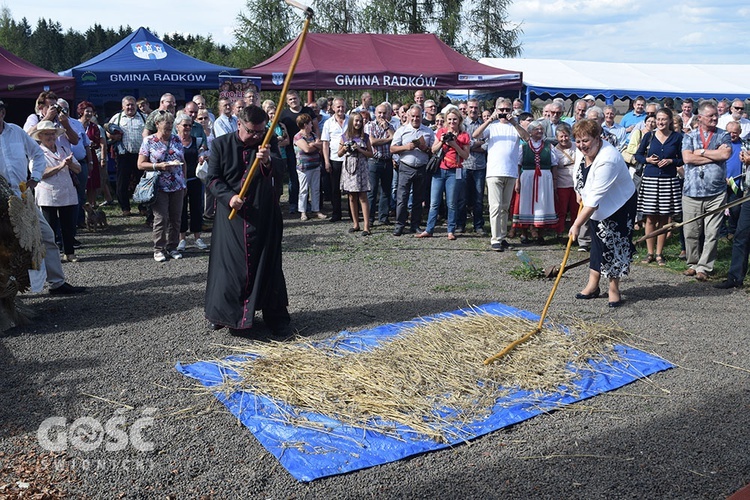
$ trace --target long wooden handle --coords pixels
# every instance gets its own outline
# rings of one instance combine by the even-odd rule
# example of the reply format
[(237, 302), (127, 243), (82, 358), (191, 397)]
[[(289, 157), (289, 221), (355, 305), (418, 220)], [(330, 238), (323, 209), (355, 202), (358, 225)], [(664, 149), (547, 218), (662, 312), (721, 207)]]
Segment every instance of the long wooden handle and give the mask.
[[(304, 44), (312, 17), (311, 9), (306, 18), (301, 35), (287, 74), (283, 84), (280, 96), (280, 105), (268, 129), (260, 147), (263, 148), (267, 147), (275, 133), (274, 131), (277, 124), (283, 108), (281, 101), (286, 95)], [(244, 199), (251, 183), (260, 165), (260, 161), (256, 156), (248, 174), (245, 179), (239, 193), (240, 198)], [(231, 221), (235, 216), (237, 211), (233, 208), (228, 217)]]
[(574, 237), (570, 236), (569, 237), (565, 253), (556, 278), (543, 310), (538, 324), (536, 328), (527, 334), (511, 343), (500, 352), (484, 360), (483, 364), (488, 365), (500, 359), (519, 345), (527, 341), (534, 335), (540, 332), (543, 326), (549, 308), (565, 269), (570, 253)]

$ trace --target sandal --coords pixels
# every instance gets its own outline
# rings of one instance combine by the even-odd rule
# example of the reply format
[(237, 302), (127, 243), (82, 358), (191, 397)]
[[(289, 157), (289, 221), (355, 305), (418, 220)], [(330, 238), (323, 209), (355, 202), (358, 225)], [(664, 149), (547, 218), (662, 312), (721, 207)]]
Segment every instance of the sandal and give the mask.
[(655, 257), (655, 259), (659, 266), (666, 266), (666, 261), (662, 255), (660, 254), (656, 254)]
[(645, 264), (649, 264), (655, 261), (655, 259), (654, 254), (648, 253), (647, 252), (646, 258), (641, 261), (641, 262)]

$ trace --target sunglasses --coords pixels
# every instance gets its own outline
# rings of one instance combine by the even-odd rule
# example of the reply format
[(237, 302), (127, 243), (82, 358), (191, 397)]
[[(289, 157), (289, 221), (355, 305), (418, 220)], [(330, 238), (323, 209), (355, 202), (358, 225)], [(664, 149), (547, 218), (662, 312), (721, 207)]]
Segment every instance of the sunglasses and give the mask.
[(740, 111), (745, 109), (743, 105), (743, 107), (733, 106), (732, 105), (732, 109), (736, 110), (740, 110)]
[(506, 112), (506, 113), (511, 111), (511, 108), (498, 108), (497, 111), (502, 112)]

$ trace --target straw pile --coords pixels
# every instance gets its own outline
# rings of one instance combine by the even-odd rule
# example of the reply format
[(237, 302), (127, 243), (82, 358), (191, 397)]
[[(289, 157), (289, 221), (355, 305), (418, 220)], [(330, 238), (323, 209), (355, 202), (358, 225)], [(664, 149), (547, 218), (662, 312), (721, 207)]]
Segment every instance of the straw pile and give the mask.
[(569, 329), (569, 333), (554, 325), (550, 325), (494, 365), (484, 366), (482, 360), (499, 351), (509, 343), (536, 327), (536, 323), (522, 318), (471, 312), (466, 316), (449, 315), (439, 320), (417, 323), (373, 348), (354, 352), (336, 347), (336, 342), (327, 344), (293, 343), (253, 344), (242, 348), (243, 360), (220, 362), (240, 375), (238, 380), (227, 377), (220, 390), (228, 394), (239, 390), (266, 396), (293, 406), (292, 412), (279, 406), (281, 419), (291, 424), (307, 427), (316, 425), (300, 416), (300, 412), (309, 411), (325, 415), (349, 425), (396, 436), (395, 424), (405, 425), (417, 433), (440, 442), (461, 435), (459, 428), (465, 424), (488, 416), (497, 399), (518, 388), (538, 393), (550, 393), (570, 389), (570, 384), (576, 376), (575, 368), (584, 367), (590, 359), (610, 359), (614, 354), (611, 347), (622, 339), (623, 331), (598, 325), (578, 325)]

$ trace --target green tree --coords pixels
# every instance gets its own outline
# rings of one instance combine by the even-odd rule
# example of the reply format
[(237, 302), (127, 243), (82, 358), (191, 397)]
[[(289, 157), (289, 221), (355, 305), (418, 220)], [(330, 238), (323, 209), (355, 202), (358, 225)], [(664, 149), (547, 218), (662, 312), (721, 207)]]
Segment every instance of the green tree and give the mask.
[(315, 32), (326, 33), (357, 33), (363, 31), (363, 18), (362, 14), (363, 10), (357, 0), (315, 0), (313, 6), (313, 10), (315, 14), (310, 30)]
[(467, 46), (471, 47), (467, 55), (477, 59), (483, 57), (517, 57), (521, 55), (521, 44), (519, 37), (523, 32), (520, 25), (512, 26), (507, 20), (507, 9), (513, 0), (474, 0), (473, 6), (466, 17), (466, 24), (468, 36)]
[(60, 24), (51, 20), (47, 20), (40, 18), (30, 38), (31, 56), (29, 60), (36, 65), (54, 72), (57, 72), (68, 68), (64, 68), (63, 45), (64, 36)]
[(0, 11), (0, 45), (12, 53), (18, 56), (28, 60), (30, 55), (29, 42), (32, 31), (28, 22), (25, 17), (18, 23), (14, 22), (10, 9), (6, 7), (2, 7)]
[(293, 30), (297, 25), (300, 18), (296, 16), (291, 7), (278, 0), (247, 0), (245, 6), (246, 13), (241, 11), (237, 18), (237, 27), (234, 32), (236, 43), (234, 52), (229, 59), (231, 66), (243, 68), (252, 66), (261, 62), (270, 57), (293, 38)]

